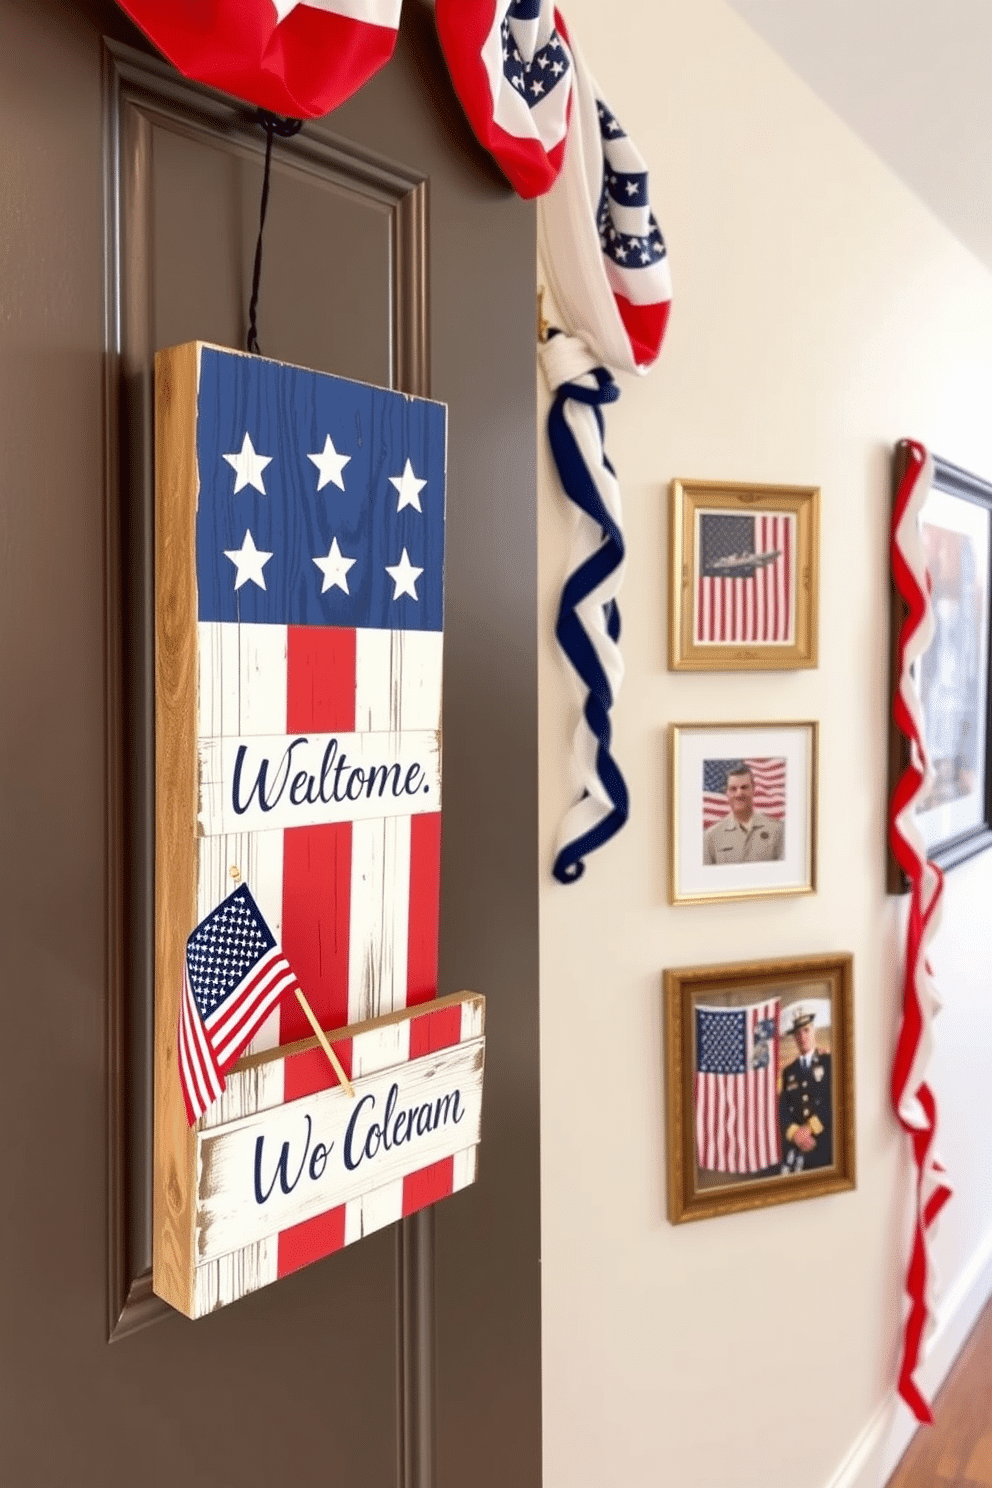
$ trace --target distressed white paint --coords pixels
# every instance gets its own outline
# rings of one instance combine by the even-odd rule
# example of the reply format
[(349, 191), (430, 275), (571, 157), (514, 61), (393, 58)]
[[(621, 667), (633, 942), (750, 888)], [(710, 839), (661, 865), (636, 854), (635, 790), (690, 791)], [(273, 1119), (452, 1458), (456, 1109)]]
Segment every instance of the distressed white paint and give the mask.
[(200, 789), (199, 831), (205, 835), (281, 829), (439, 811), (441, 806), (439, 737), (435, 731), (411, 730), (400, 732), (356, 733), (314, 733), (200, 738), (198, 745)]
[[(356, 1080), (354, 1100), (338, 1086), (197, 1134), (197, 1205), (194, 1228), (197, 1259), (207, 1261), (301, 1222), (475, 1145), (479, 1141), (485, 1041), (477, 1039)], [(411, 1137), (397, 1139), (396, 1115), (414, 1109), (430, 1112)], [(367, 1140), (390, 1109), (390, 1098), (394, 1101), (388, 1128), (391, 1146)], [(275, 1175), (283, 1144), (288, 1144), (287, 1193)], [(315, 1149), (319, 1142), (328, 1150), (326, 1165), (316, 1167)], [(260, 1160), (262, 1203), (256, 1199), (255, 1164)], [(444, 1112), (433, 1131), (426, 1123)]]
[(287, 665), (288, 650), (287, 629), (284, 625), (250, 623), (238, 624), (200, 621), (197, 626), (199, 658), (199, 738), (281, 734), (286, 730)]
[(351, 873), (351, 920), (349, 941), (348, 1022), (356, 1022), (388, 1013), (405, 1005), (406, 995), (409, 915), (410, 817), (396, 817), (354, 823), (352, 830)]
[(355, 730), (435, 730), (440, 727), (443, 635), (438, 632), (363, 630), (356, 632), (356, 689)]
[(278, 1279), (278, 1237), (267, 1237), (253, 1244), (233, 1251), (212, 1261), (194, 1267), (194, 1289), (193, 1316), (198, 1317), (218, 1309)]

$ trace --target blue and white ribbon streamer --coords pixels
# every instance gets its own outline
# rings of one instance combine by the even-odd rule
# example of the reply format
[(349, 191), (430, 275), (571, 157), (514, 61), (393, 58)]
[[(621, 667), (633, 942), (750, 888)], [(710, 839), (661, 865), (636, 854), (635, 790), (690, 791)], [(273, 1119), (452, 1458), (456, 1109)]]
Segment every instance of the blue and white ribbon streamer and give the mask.
[(598, 365), (583, 341), (559, 332), (539, 348), (547, 383), (555, 395), (548, 423), (549, 440), (563, 488), (579, 510), (578, 525), (556, 624), (556, 637), (584, 687), (583, 715), (573, 737), (573, 776), (579, 797), (561, 823), (553, 870), (560, 883), (574, 882), (584, 874), (584, 857), (607, 841), (626, 823), (630, 804), (626, 784), (611, 752), (610, 711), (624, 674), (619, 646), (620, 618), (616, 597), (622, 580), (625, 560), (619, 485), (604, 446), (603, 405), (616, 401), (621, 392), (607, 369)]

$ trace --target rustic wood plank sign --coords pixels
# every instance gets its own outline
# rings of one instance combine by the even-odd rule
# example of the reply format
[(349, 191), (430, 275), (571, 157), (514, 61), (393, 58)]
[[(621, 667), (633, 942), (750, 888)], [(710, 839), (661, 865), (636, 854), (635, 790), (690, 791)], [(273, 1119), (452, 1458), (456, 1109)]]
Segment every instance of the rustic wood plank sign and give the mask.
[[(188, 343), (156, 357), (156, 1042), (154, 1282), (156, 1292), (191, 1317), (226, 1303), (470, 1182), (475, 1170), (483, 1069), (482, 999), (436, 1000), (441, 801), (440, 735), (446, 425), (443, 405), (199, 343)], [(289, 984), (297, 985), (355, 1091), (350, 1095), (317, 1045), (304, 1006), (276, 989), (258, 1008), (240, 1060), (190, 1107), (187, 1047), (204, 1038), (232, 947), (204, 939), (241, 881)]]

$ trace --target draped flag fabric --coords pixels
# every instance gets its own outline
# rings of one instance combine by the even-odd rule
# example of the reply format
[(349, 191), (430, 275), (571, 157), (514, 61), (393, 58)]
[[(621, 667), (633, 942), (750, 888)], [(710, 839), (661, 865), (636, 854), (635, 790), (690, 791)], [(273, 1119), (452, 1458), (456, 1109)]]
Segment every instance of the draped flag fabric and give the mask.
[(541, 359), (554, 402), (549, 417), (549, 439), (564, 491), (579, 510), (569, 576), (563, 589), (556, 635), (586, 694), (573, 746), (573, 771), (579, 796), (561, 825), (553, 870), (560, 882), (575, 882), (584, 871), (584, 856), (610, 839), (627, 821), (629, 806), (627, 787), (611, 751), (610, 713), (623, 675), (617, 598), (623, 571), (624, 545), (619, 484), (606, 452), (602, 406), (620, 397), (612, 371), (644, 372), (657, 357), (667, 321), (671, 292), (666, 249), (649, 203), (647, 173), (643, 160), (598, 91), (573, 42), (574, 97), (564, 166), (554, 186), (538, 203), (542, 255), (553, 296), (568, 329), (542, 346)]
[(602, 407), (620, 396), (612, 372), (644, 373), (659, 355), (672, 293), (665, 244), (650, 206), (646, 162), (599, 91), (560, 14), (548, 0), (437, 0), (438, 30), (456, 91), (480, 141), (491, 151), (519, 195), (536, 196), (544, 271), (565, 329), (542, 347), (541, 360), (554, 400), (549, 417), (549, 440), (563, 489), (579, 511), (570, 570), (561, 598), (555, 634), (582, 688), (582, 716), (573, 743), (573, 773), (577, 796), (560, 829), (553, 870), (562, 883), (575, 882), (584, 872), (584, 856), (610, 839), (628, 819), (627, 785), (611, 752), (610, 712), (623, 675), (617, 595), (623, 570), (624, 550), (619, 485), (605, 450)]
[(893, 853), (910, 882), (903, 984), (903, 1011), (892, 1075), (892, 1096), (898, 1120), (911, 1140), (916, 1171), (913, 1232), (906, 1284), (909, 1303), (898, 1382), (898, 1392), (920, 1422), (929, 1423), (933, 1415), (914, 1378), (927, 1332), (934, 1322), (929, 1232), (952, 1192), (936, 1150), (937, 1103), (926, 1078), (932, 1047), (932, 1020), (940, 1005), (928, 962), (928, 950), (938, 923), (944, 875), (928, 858), (914, 814), (918, 803), (930, 788), (934, 775), (927, 751), (921, 701), (913, 669), (933, 639), (934, 620), (926, 558), (919, 517), (932, 481), (932, 461), (922, 444), (907, 443), (907, 466), (894, 503), (890, 552), (893, 581), (907, 608), (897, 642), (898, 672), (892, 717), (908, 744), (909, 760), (894, 788), (889, 810), (889, 832)]
[(440, 40), (458, 95), (477, 137), (499, 163), (516, 193), (526, 199), (542, 195), (551, 187), (561, 170), (572, 99), (572, 56), (560, 13), (542, 0), (437, 0), (436, 21)]
[(337, 107), (387, 63), (395, 47), (402, 0), (117, 0), (120, 5), (145, 34), (184, 75), (278, 114), (301, 118), (317, 117)]
[(297, 987), (296, 978), (247, 887), (242, 883), (195, 928), (187, 941), (178, 1033), (178, 1052), (180, 1080), (188, 1121), (192, 1125), (225, 1089), (224, 1076), (286, 993)]

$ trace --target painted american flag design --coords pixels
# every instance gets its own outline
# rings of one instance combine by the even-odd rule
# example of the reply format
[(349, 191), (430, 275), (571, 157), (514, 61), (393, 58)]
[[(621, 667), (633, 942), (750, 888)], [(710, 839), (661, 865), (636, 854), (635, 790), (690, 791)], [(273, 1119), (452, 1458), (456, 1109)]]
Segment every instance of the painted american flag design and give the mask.
[(796, 519), (792, 513), (762, 512), (744, 514), (702, 510), (696, 513), (696, 594), (693, 637), (697, 644), (793, 644), (795, 637), (795, 567)]
[[(199, 348), (196, 542), (199, 761), (198, 920), (204, 920), (230, 891), (232, 866), (243, 876), (323, 1028), (334, 1030), (436, 998), (441, 827), (440, 752), (446, 427), (444, 407), (425, 400), (206, 346)], [(310, 1037), (304, 1013), (293, 998), (281, 998), (256, 1031), (249, 1054)], [(281, 1100), (292, 1101), (334, 1082), (320, 1050), (315, 1056), (281, 1062)], [(353, 1238), (343, 1217), (324, 1217), (292, 1241), (293, 1269)], [(407, 1179), (392, 1219), (442, 1194), (444, 1174), (419, 1186)]]
[(697, 1164), (701, 1170), (752, 1175), (779, 1166), (781, 1157), (777, 1094), (779, 1030), (779, 1000), (775, 998), (738, 1008), (695, 1007), (695, 1108)]
[(778, 820), (785, 820), (786, 796), (786, 761), (784, 757), (750, 757), (743, 759), (708, 759), (703, 761), (703, 825), (704, 831), (726, 816), (729, 811), (726, 794), (727, 774), (745, 767), (750, 770), (754, 784), (753, 804), (754, 809)]

